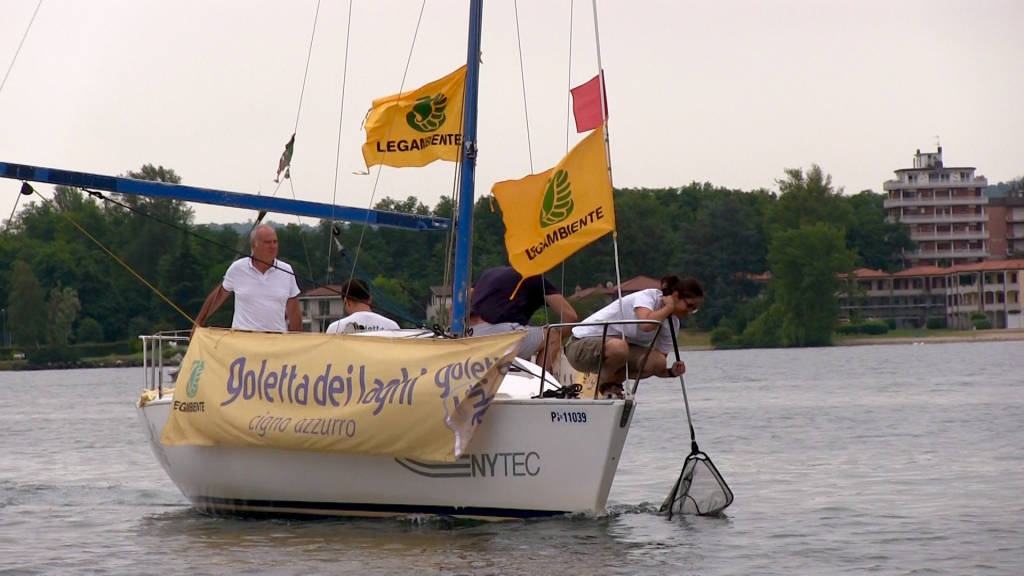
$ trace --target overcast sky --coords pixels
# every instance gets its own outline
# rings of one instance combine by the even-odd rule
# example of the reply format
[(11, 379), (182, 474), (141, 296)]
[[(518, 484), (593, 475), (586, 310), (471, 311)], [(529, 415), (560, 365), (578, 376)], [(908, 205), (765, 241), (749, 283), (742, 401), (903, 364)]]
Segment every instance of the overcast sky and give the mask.
[[(775, 188), (785, 169), (820, 165), (846, 193), (880, 189), (896, 169), (909, 167), (915, 151), (942, 145), (946, 166), (973, 166), (993, 184), (1024, 175), (1024, 2), (1017, 0), (788, 0), (738, 1), (624, 0), (598, 2), (602, 59), (608, 86), (612, 163), (615, 187), (674, 187), (697, 181), (738, 189)], [(272, 195), (278, 158), (298, 123), (292, 185), (297, 198), (366, 208), (385, 196), (402, 199), (414, 194), (430, 207), (453, 187), (453, 164), (438, 162), (424, 169), (388, 169), (363, 175), (361, 122), (373, 98), (399, 92), (419, 13), (420, 1), (356, 0), (349, 24), (347, 0), (322, 0), (304, 90), (303, 80), (316, 8), (316, 0), (45, 0), (0, 95), (0, 161), (118, 175), (150, 162), (172, 168), (190, 185)], [(567, 150), (567, 90), (597, 74), (591, 2), (578, 0), (491, 1), (485, 2), (477, 183), (478, 194), (488, 193), (493, 182), (524, 176), (533, 173), (552, 167)], [(467, 1), (428, 0), (404, 86), (407, 90), (451, 72), (466, 61)], [(7, 71), (38, 0), (0, 0), (0, 76)], [(196, 206), (197, 222), (243, 221), (253, 216), (247, 211)], [(0, 219), (9, 215), (20, 183), (0, 178)], [(522, 48), (522, 71), (517, 47), (516, 9)], [(291, 197), (287, 184), (276, 194)]]

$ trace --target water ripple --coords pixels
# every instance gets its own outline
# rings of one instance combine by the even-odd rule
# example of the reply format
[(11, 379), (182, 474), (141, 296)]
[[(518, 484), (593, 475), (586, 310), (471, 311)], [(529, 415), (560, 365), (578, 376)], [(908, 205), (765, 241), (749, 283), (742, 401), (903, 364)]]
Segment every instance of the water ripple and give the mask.
[[(376, 574), (781, 574), (1018, 574), (1024, 572), (1024, 445), (1019, 441), (1024, 412), (1020, 342), (905, 347), (871, 346), (827, 349), (687, 352), (687, 386), (697, 439), (737, 494), (733, 505), (722, 518), (676, 516), (670, 521), (657, 510), (677, 477), (690, 443), (677, 378), (643, 382), (633, 425), (612, 490), (607, 514), (492, 524), (439, 518), (297, 520), (216, 518), (194, 512), (152, 458), (130, 402), (138, 395), (138, 369), (0, 374), (0, 434), (6, 442), (0, 458), (0, 574), (128, 574), (167, 572), (205, 575), (343, 573)], [(72, 383), (91, 394), (88, 411), (70, 403), (54, 403)]]

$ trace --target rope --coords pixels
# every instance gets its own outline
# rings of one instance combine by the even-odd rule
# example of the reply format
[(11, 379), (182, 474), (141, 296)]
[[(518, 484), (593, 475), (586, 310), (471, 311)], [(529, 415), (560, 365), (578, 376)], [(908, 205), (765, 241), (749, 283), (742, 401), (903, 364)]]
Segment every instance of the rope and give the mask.
[[(84, 188), (80, 188), (84, 192), (97, 199), (117, 205), (133, 213), (142, 216), (204, 242), (232, 253), (236, 257), (248, 255), (241, 250), (198, 234), (190, 230), (151, 215), (146, 212), (136, 209), (113, 198), (106, 196), (100, 192)], [(410, 314), (385, 306), (377, 306), (382, 310), (399, 319), (415, 325), (424, 324), (417, 318), (413, 318)], [(282, 272), (290, 274), (298, 280), (302, 280), (311, 283), (316, 283), (313, 279), (299, 275), (292, 271), (285, 270), (271, 262), (259, 261)], [(340, 291), (329, 286), (323, 287), (336, 294), (341, 295)], [(156, 293), (166, 300), (167, 299), (154, 288)], [(172, 303), (176, 310), (185, 314)], [(152, 286), (143, 279), (147, 286)], [(244, 235), (239, 241), (245, 240)], [(185, 315), (193, 324), (192, 319)]]
[(133, 213), (143, 216), (163, 225), (197, 238), (213, 245), (229, 251), (234, 254), (242, 254), (242, 251), (197, 234), (186, 228), (181, 227), (174, 223), (166, 221), (107, 196), (100, 192), (84, 188), (79, 189), (97, 199), (116, 205)]
[(22, 47), (34, 22), (43, 1), (39, 0), (22, 37), (16, 49), (15, 53), (3, 78), (0, 82), (0, 92), (2, 92), (11, 71), (16, 61)]
[(156, 287), (97, 239), (78, 223), (64, 210), (57, 203), (52, 201), (33, 189), (32, 191), (44, 201), (56, 207), (58, 212), (85, 236), (111, 257), (126, 270), (134, 276), (186, 319), (189, 323), (194, 325), (194, 319), (186, 313)]

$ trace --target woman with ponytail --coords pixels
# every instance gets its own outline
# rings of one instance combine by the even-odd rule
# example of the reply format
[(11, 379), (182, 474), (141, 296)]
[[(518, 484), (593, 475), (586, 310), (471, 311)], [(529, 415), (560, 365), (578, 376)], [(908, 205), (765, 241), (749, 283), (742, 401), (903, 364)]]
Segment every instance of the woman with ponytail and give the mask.
[[(582, 322), (586, 323), (628, 320), (653, 320), (660, 323), (660, 332), (656, 323), (608, 325), (607, 338), (602, 342), (602, 325), (576, 326), (565, 349), (566, 358), (575, 369), (586, 372), (596, 372), (600, 364), (599, 391), (602, 395), (620, 397), (623, 393), (622, 385), (627, 375), (644, 377), (654, 376), (667, 377), (679, 376), (685, 372), (685, 363), (674, 360), (674, 348), (678, 345), (672, 339), (669, 321), (678, 329), (680, 320), (696, 312), (703, 302), (703, 292), (699, 282), (690, 276), (682, 279), (672, 274), (661, 279), (661, 288), (646, 289), (624, 296), (594, 313)], [(644, 354), (656, 334), (657, 339), (644, 363)]]

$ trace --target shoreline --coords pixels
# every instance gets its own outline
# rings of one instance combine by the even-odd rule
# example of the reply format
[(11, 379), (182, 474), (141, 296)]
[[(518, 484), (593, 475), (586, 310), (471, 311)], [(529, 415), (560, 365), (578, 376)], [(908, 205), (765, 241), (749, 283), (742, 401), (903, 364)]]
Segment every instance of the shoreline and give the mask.
[(1024, 329), (999, 329), (997, 330), (966, 330), (964, 335), (953, 335), (931, 336), (923, 334), (919, 337), (915, 336), (899, 337), (887, 337), (883, 336), (873, 338), (863, 337), (851, 337), (833, 341), (833, 346), (851, 346), (881, 344), (887, 345), (910, 344), (943, 343), (982, 342), (1007, 341), (1024, 341)]
[[(1024, 341), (1024, 329), (1000, 329), (996, 330), (970, 330), (961, 335), (929, 335), (925, 333), (910, 336), (890, 337), (883, 335), (875, 337), (848, 337), (834, 339), (831, 346), (904, 345), (982, 342)], [(72, 364), (42, 365), (28, 365), (24, 360), (0, 361), (0, 371), (23, 371), (134, 367), (142, 366), (141, 358), (121, 357), (119, 358), (96, 358), (78, 361)], [(717, 349), (709, 345), (700, 344), (696, 345), (679, 345), (679, 351), (713, 351)], [(741, 350), (745, 348), (737, 348), (729, 350)]]
[[(925, 331), (918, 335), (892, 337), (883, 335), (871, 337), (857, 336), (838, 338), (833, 339), (831, 346), (903, 345), (984, 342), (1013, 341), (1024, 341), (1024, 329), (992, 329), (988, 330), (966, 330), (961, 334), (930, 335)], [(717, 349), (707, 343), (697, 345), (679, 346), (679, 351), (713, 351)], [(742, 350), (747, 348), (731, 348), (728, 350)]]

